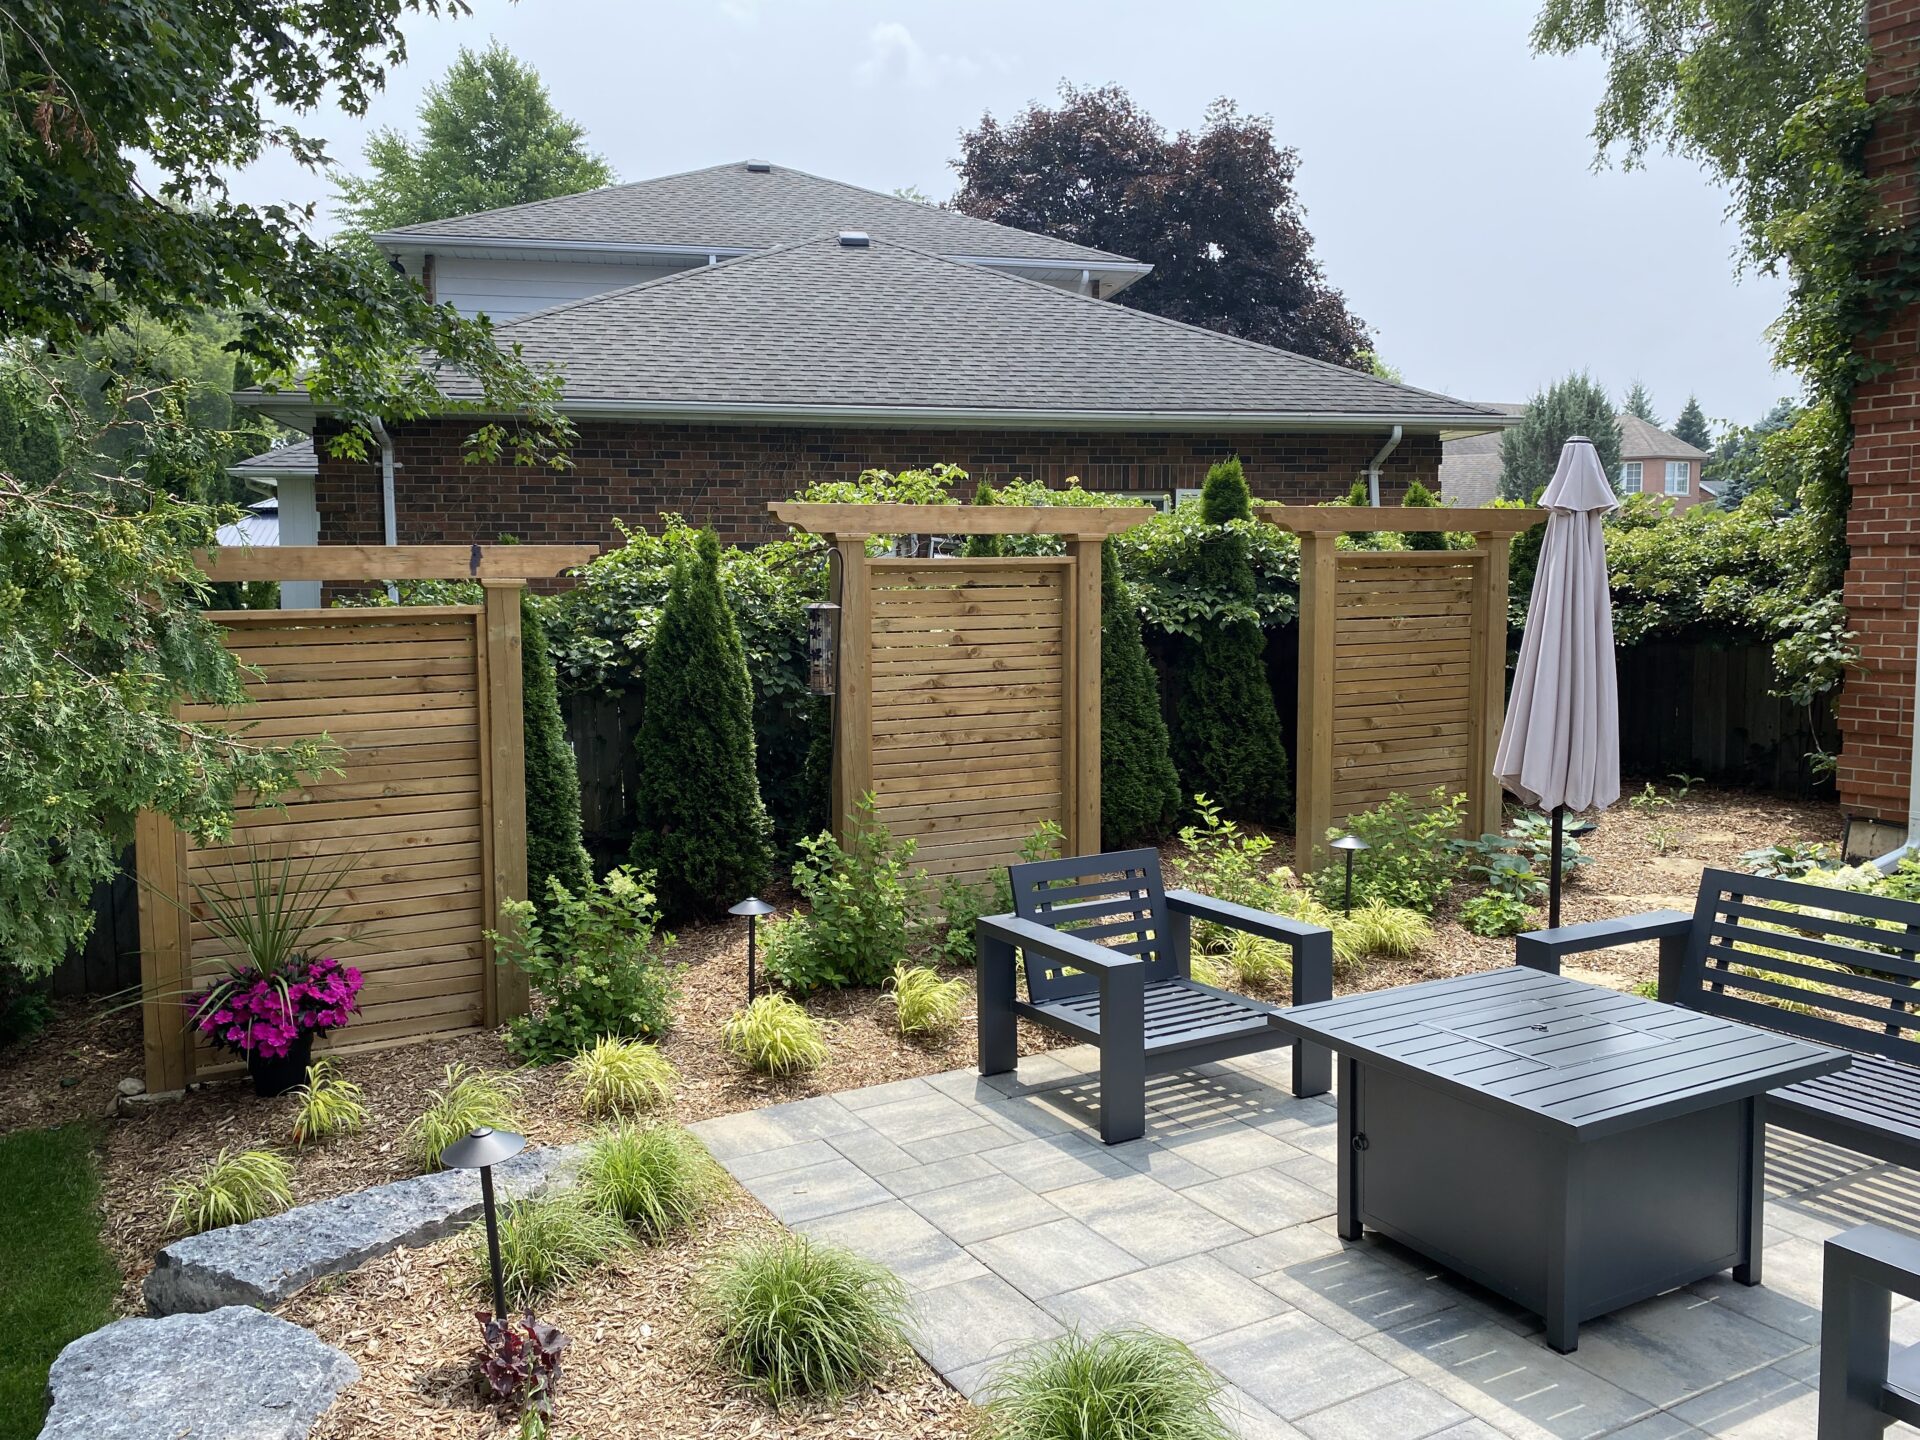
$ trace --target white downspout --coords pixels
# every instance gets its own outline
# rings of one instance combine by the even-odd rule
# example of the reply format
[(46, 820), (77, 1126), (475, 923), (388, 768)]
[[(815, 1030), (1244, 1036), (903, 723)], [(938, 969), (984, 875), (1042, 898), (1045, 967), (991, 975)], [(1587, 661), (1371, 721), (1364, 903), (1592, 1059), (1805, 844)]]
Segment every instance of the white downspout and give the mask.
[[(379, 417), (370, 421), (370, 428), (380, 447), (381, 455), (382, 489), (384, 528), (384, 544), (389, 547), (397, 546), (397, 522), (394, 448), (390, 435)], [(397, 604), (399, 598), (397, 585), (390, 581), (387, 587), (388, 598)]]
[(1913, 691), (1911, 699), (1913, 705), (1914, 731), (1910, 753), (1909, 792), (1905, 840), (1901, 845), (1874, 860), (1873, 864), (1884, 873), (1891, 873), (1905, 857), (1920, 850), (1920, 665), (1916, 665)]
[(1385, 444), (1369, 463), (1367, 469), (1369, 504), (1376, 507), (1381, 504), (1380, 491), (1380, 469), (1385, 460), (1396, 450), (1403, 438), (1403, 426), (1395, 423)]

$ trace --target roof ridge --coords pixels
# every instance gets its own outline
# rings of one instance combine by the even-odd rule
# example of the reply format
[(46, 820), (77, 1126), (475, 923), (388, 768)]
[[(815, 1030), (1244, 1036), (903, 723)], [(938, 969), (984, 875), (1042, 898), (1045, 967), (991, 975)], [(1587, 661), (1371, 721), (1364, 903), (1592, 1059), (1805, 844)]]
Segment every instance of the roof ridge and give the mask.
[[(746, 165), (747, 161), (728, 161), (643, 179), (616, 183), (544, 198), (426, 221), (372, 233), (369, 238), (415, 234), (430, 226), (443, 226), (454, 220), (465, 220), (520, 212), (600, 193), (611, 193), (729, 168), (734, 165)], [(447, 232), (457, 236), (459, 232)]]
[(492, 326), (497, 333), (530, 321), (585, 307), (679, 281), (690, 281), (694, 278), (782, 254), (832, 237), (825, 233), (780, 245), (746, 252), (714, 263), (683, 268), (643, 281), (563, 302), (535, 311), (526, 312)]

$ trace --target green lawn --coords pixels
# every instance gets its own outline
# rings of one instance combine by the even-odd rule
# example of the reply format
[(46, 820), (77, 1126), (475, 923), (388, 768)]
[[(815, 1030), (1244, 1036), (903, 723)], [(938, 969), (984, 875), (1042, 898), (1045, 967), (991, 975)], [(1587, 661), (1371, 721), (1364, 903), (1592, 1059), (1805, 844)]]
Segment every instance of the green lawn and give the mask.
[(95, 1136), (90, 1126), (74, 1124), (57, 1129), (27, 1132), (0, 1138), (0, 1332), (8, 1341), (0, 1350), (0, 1440), (32, 1440), (42, 1426), (47, 1375), (52, 1361), (67, 1342), (110, 1321), (120, 1276), (101, 1242), (97, 1174), (91, 1150)]

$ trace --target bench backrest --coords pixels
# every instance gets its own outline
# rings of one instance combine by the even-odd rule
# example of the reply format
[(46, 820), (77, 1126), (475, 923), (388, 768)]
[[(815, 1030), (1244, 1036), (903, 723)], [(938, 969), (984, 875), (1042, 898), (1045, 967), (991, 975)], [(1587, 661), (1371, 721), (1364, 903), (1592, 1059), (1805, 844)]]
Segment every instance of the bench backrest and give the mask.
[[(1147, 981), (1176, 977), (1178, 971), (1168, 943), (1165, 898), (1158, 853), (1149, 847), (1124, 852), (1009, 865), (1015, 912), (1021, 918), (1075, 935), (1088, 941), (1142, 957)], [(1097, 990), (1097, 977), (1028, 951), (1024, 958), (1029, 998), (1039, 1002)]]
[(1818, 1042), (1920, 1065), (1920, 918), (1920, 904), (1710, 868), (1703, 873), (1676, 1001), (1686, 1006)]

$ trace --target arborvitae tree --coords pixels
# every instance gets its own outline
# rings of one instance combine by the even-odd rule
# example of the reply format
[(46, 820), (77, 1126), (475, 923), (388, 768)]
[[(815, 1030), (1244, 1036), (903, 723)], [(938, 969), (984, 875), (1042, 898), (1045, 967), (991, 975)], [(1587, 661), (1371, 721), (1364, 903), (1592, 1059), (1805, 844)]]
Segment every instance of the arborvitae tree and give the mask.
[(548, 878), (558, 879), (568, 890), (578, 895), (591, 875), (591, 863), (583, 845), (580, 785), (576, 761), (566, 736), (559, 704), (556, 676), (539, 607), (530, 594), (522, 593), (522, 662), (528, 899), (542, 907), (549, 897)]
[(692, 551), (677, 562), (647, 658), (643, 718), (638, 738), (638, 823), (632, 851), (636, 865), (656, 871), (656, 889), (664, 915), (671, 919), (719, 913), (763, 884), (770, 860), (770, 824), (757, 783), (752, 691), (743, 646), (719, 579), (720, 543), (711, 530), (702, 530)]
[(23, 487), (47, 486), (62, 470), (63, 442), (45, 394), (25, 374), (0, 372), (0, 472), (12, 477)]
[(1531, 501), (1552, 478), (1566, 439), (1581, 434), (1592, 441), (1610, 481), (1617, 487), (1620, 462), (1620, 433), (1616, 413), (1606, 390), (1584, 373), (1572, 375), (1532, 398), (1520, 423), (1501, 436), (1502, 471), (1498, 494), (1504, 499)]
[[(995, 557), (1005, 554), (1005, 541), (1003, 536), (974, 534), (967, 537), (962, 552), (968, 558)], [(977, 484), (971, 503), (974, 507), (989, 506), (997, 504), (997, 497), (993, 489), (984, 479)]]
[[(1366, 476), (1356, 479), (1344, 497), (1337, 504), (1349, 507), (1371, 507), (1371, 491)], [(1373, 548), (1377, 547), (1378, 532), (1368, 531), (1348, 532), (1347, 538), (1359, 546)]]
[(1180, 800), (1179, 778), (1172, 762), (1168, 730), (1162, 714), (1158, 686), (1143, 643), (1139, 611), (1121, 575), (1114, 542), (1109, 538), (1102, 546), (1101, 729), (1101, 797), (1102, 839), (1105, 849), (1117, 849), (1162, 836), (1177, 816)]
[(1621, 408), (1625, 412), (1633, 415), (1651, 425), (1658, 427), (1660, 422), (1654, 409), (1650, 394), (1643, 383), (1635, 379)]
[(1712, 449), (1710, 427), (1697, 398), (1691, 394), (1675, 422), (1671, 432), (1674, 436), (1702, 450)]
[[(1447, 548), (1446, 536), (1441, 532), (1435, 531), (1407, 532), (1405, 539), (1409, 550), (1441, 550)], [(1402, 502), (1404, 507), (1439, 507), (1440, 500), (1417, 479), (1410, 482)]]
[(1206, 793), (1230, 814), (1252, 821), (1281, 821), (1290, 810), (1292, 800), (1289, 766), (1263, 660), (1264, 637), (1251, 612), (1256, 586), (1246, 535), (1227, 523), (1251, 518), (1251, 501), (1238, 457), (1211, 468), (1202, 495), (1202, 519), (1215, 530), (1199, 540), (1192, 579), (1197, 590), (1225, 595), (1246, 610), (1241, 616), (1216, 619), (1197, 637), (1182, 638), (1172, 676), (1172, 752), (1184, 794)]

